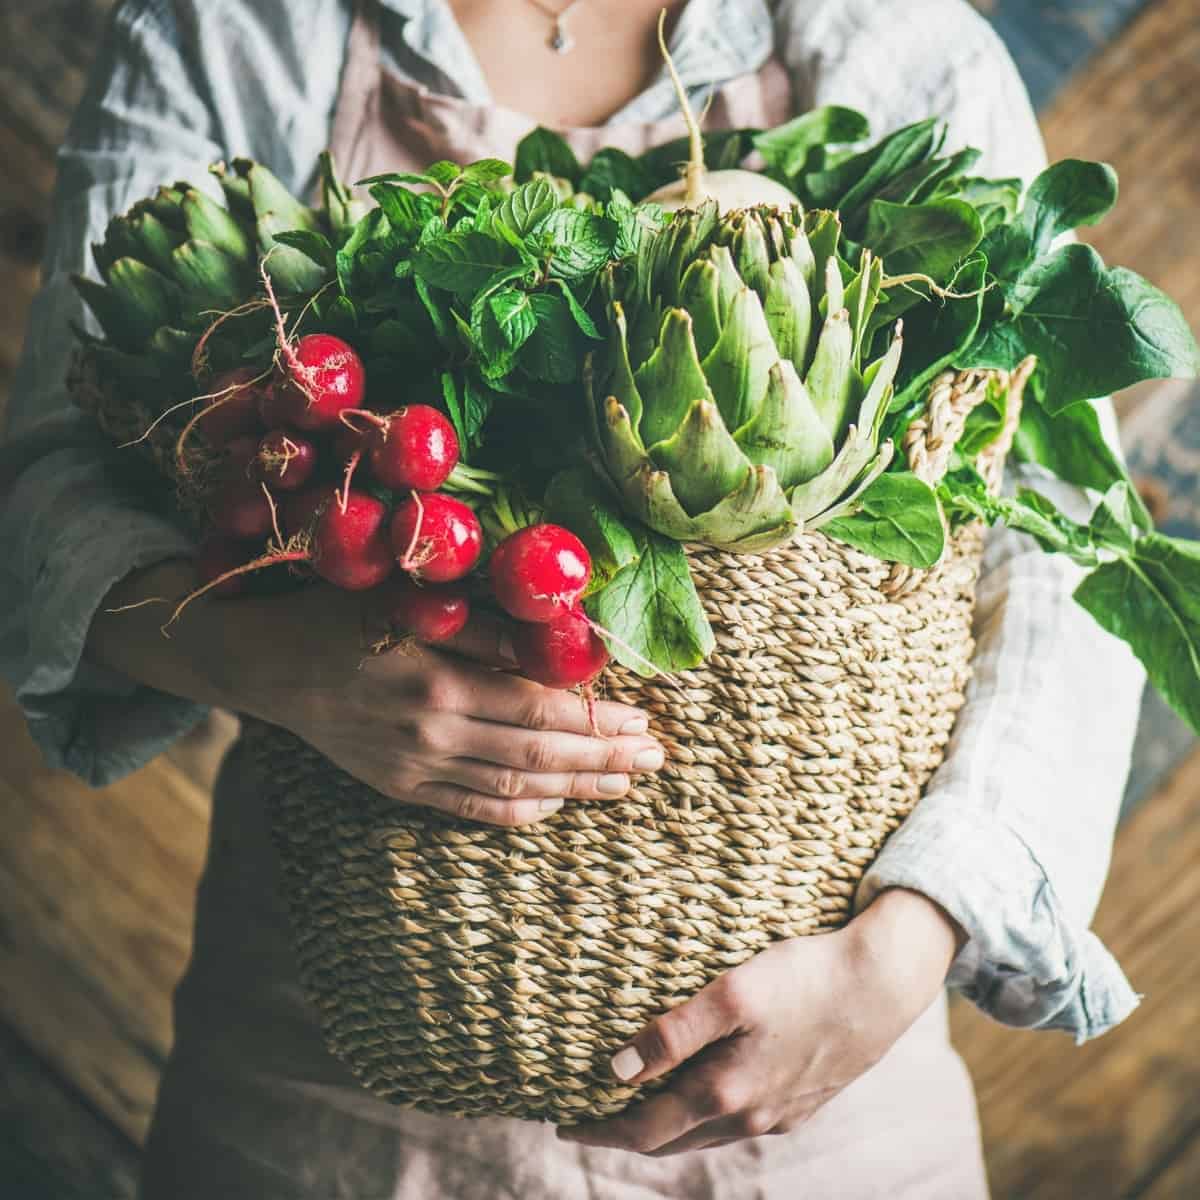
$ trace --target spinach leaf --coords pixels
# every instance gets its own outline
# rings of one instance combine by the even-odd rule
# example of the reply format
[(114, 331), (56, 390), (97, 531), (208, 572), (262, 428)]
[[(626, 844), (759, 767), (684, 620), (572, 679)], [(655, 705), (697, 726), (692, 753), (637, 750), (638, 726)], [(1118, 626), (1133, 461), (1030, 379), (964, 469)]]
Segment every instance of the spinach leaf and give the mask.
[[(963, 298), (935, 302), (931, 299), (919, 304), (905, 315), (904, 328), (905, 344), (895, 386), (895, 394), (889, 407), (892, 412), (906, 411), (915, 403), (924, 404), (929, 384), (943, 371), (955, 364), (975, 339), (983, 310), (987, 262), (981, 253), (969, 257), (949, 282), (949, 288)], [(885, 431), (885, 436), (893, 436), (893, 431), (891, 425)], [(923, 298), (929, 294), (923, 287), (920, 291)]]
[(898, 471), (880, 475), (860, 497), (854, 514), (827, 522), (820, 528), (823, 532), (875, 557), (923, 569), (934, 566), (944, 551), (945, 533), (937, 497), (931, 488), (911, 472)]
[[(1102, 493), (1115, 483), (1129, 480), (1123, 464), (1104, 439), (1094, 405), (1089, 399), (1052, 413), (1042, 403), (1039, 371), (1027, 386), (1013, 449), (1017, 459), (1040, 464), (1063, 481)], [(1140, 524), (1148, 529), (1152, 521), (1135, 489), (1134, 502)]]
[[(1100, 566), (1080, 583), (1073, 596), (1104, 629), (1127, 642), (1145, 667), (1153, 685), (1196, 732), (1200, 732), (1200, 623), (1191, 607), (1180, 607), (1180, 583), (1184, 591), (1200, 587), (1200, 564), (1192, 558), (1183, 563), (1173, 562), (1171, 553), (1159, 543), (1170, 541), (1152, 534), (1137, 545), (1133, 555)], [(1164, 586), (1164, 571), (1171, 586)], [(1179, 577), (1172, 573), (1183, 568)]]
[(1004, 427), (1008, 408), (1008, 392), (993, 379), (989, 379), (984, 398), (969, 414), (956, 448), (963, 457), (972, 460), (998, 438)]
[(786, 179), (797, 174), (803, 169), (814, 146), (830, 143), (858, 142), (869, 136), (869, 123), (861, 113), (846, 107), (828, 105), (806, 112), (775, 128), (754, 134), (751, 140), (754, 149), (761, 154), (768, 168)]
[[(738, 165), (750, 152), (753, 147), (752, 139), (758, 131), (750, 129), (715, 130), (704, 137), (704, 158), (707, 169), (721, 169)], [(651, 148), (638, 157), (638, 161), (646, 170), (654, 188), (674, 181), (680, 177), (681, 169), (689, 160), (689, 141), (685, 136)]]
[(1147, 378), (1192, 378), (1200, 368), (1200, 354), (1185, 318), (1174, 302), (1135, 273), (1122, 268), (1107, 268), (1093, 247), (1076, 243), (1061, 247), (1028, 267), (1008, 288), (1008, 318), (990, 329), (958, 365), (994, 366), (1012, 370), (1027, 353), (1035, 353), (1046, 374), (1046, 409), (1053, 414), (1081, 401), (1109, 394)]
[(567, 179), (574, 187), (580, 178), (582, 171), (575, 154), (562, 136), (544, 127), (538, 127), (520, 141), (516, 150), (514, 176), (518, 184), (528, 182), (536, 172)]
[(859, 229), (859, 219), (855, 209), (868, 203), (877, 190), (905, 170), (936, 152), (944, 135), (933, 117), (896, 131), (873, 146), (849, 157), (822, 171), (806, 173), (796, 183), (807, 206), (841, 210), (844, 223), (853, 236)]
[(898, 204), (876, 199), (870, 205), (862, 241), (884, 260), (889, 275), (921, 273), (940, 281), (948, 276), (958, 262), (978, 245), (983, 236), (982, 224), (974, 209), (962, 200), (944, 199), (922, 204)]
[(557, 473), (549, 483), (545, 496), (546, 519), (571, 529), (585, 543), (592, 561), (592, 577), (588, 587), (588, 594), (594, 593), (607, 585), (617, 573), (636, 562), (642, 551), (622, 513), (614, 507), (590, 470), (578, 467)]
[(645, 164), (616, 148), (604, 148), (597, 153), (584, 172), (579, 184), (579, 190), (593, 196), (602, 203), (611, 199), (614, 192), (618, 191), (636, 200), (640, 199), (654, 189), (653, 178)]
[(651, 677), (654, 668), (664, 673), (697, 667), (715, 647), (715, 639), (694, 586), (685, 552), (680, 544), (639, 527), (634, 534), (641, 548), (637, 560), (618, 571), (611, 581), (584, 603), (589, 613), (598, 624), (615, 636), (608, 640), (611, 655), (619, 662), (642, 675)]

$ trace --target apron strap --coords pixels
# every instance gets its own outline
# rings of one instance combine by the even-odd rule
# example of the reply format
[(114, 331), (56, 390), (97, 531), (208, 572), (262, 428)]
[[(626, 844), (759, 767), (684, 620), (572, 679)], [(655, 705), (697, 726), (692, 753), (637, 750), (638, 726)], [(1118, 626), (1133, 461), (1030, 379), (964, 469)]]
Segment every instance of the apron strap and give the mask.
[(344, 60), (340, 90), (330, 136), (330, 145), (341, 170), (349, 180), (360, 177), (371, 156), (371, 145), (379, 120), (379, 93), (382, 68), (381, 51), (381, 13), (378, 0), (357, 0)]

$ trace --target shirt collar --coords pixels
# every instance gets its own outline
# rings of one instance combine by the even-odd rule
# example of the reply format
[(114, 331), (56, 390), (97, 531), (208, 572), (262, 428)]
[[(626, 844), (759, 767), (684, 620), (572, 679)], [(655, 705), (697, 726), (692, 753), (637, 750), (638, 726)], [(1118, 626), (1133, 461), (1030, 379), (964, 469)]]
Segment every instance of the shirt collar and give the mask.
[[(766, 0), (689, 0), (670, 38), (670, 50), (683, 83), (689, 90), (709, 87), (757, 69), (769, 57), (773, 43), (772, 20)], [(456, 83), (464, 100), (488, 104), (492, 99), (477, 60), (445, 0), (379, 0), (382, 6), (406, 19), (402, 34), (409, 49)], [(671, 110), (671, 83), (664, 68), (645, 92), (626, 105), (612, 120), (650, 120)]]

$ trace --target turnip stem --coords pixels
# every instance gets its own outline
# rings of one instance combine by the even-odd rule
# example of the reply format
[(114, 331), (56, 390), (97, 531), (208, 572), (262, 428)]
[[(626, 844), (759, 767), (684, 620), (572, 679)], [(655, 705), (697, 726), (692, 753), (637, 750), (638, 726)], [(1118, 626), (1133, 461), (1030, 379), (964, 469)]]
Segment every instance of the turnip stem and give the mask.
[(685, 172), (685, 193), (684, 202), (686, 207), (698, 207), (707, 197), (703, 145), (700, 127), (691, 109), (687, 94), (668, 49), (665, 36), (666, 8), (660, 11), (658, 26), (659, 48), (672, 81), (687, 129), (689, 145), (689, 159)]

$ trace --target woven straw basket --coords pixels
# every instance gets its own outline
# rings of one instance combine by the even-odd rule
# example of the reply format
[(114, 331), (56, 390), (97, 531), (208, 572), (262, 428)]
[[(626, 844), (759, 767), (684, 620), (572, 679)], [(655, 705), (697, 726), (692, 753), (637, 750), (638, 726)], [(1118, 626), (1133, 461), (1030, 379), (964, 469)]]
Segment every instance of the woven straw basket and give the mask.
[[(467, 1116), (504, 1115), (566, 1124), (621, 1111), (643, 1090), (618, 1084), (608, 1066), (612, 1053), (652, 1018), (778, 939), (833, 929), (847, 921), (857, 883), (885, 840), (915, 805), (942, 757), (970, 672), (972, 612), (982, 533), (970, 525), (955, 533), (943, 562), (927, 573), (889, 565), (814, 532), (768, 554), (735, 556), (701, 547), (688, 548), (694, 576), (718, 646), (705, 665), (664, 684), (613, 668), (605, 674), (607, 696), (644, 708), (667, 751), (667, 766), (618, 803), (571, 803), (539, 825), (512, 831), (469, 823), (389, 800), (350, 777), (288, 732), (248, 722), (281, 862), (302, 977), (330, 1048), (372, 1092), (399, 1104)], [(1032, 360), (1013, 373), (947, 373), (933, 383), (925, 415), (908, 429), (903, 449), (914, 472), (931, 482), (940, 478), (965, 420), (996, 375), (1009, 390), (1006, 428), (979, 464), (994, 487), (1011, 440)], [(75, 391), (111, 436), (124, 442), (148, 423), (123, 398), (108, 399), (82, 375)], [(163, 426), (142, 447), (171, 474), (175, 431)]]
[[(572, 804), (535, 826), (514, 831), (468, 823), (388, 800), (342, 772), (290, 734), (264, 725), (251, 730), (283, 868), (302, 975), (329, 1047), (371, 1091), (395, 1103), (466, 1116), (501, 1115), (566, 1123), (622, 1111), (641, 1090), (618, 1084), (607, 1065), (613, 1052), (648, 1021), (775, 940), (834, 928), (847, 921), (856, 884), (884, 841), (913, 807), (941, 758), (970, 673), (972, 608), (982, 533), (972, 526), (958, 531), (943, 562), (925, 574), (896, 569), (815, 533), (762, 556), (735, 556), (695, 546), (689, 550), (696, 582), (718, 646), (703, 668), (681, 673), (668, 687), (618, 669), (608, 672), (607, 696), (645, 708), (667, 751), (667, 767), (619, 803)], [(936, 380), (925, 417), (910, 429), (904, 449), (918, 474), (938, 479), (969, 410), (983, 398), (989, 375), (972, 372)], [(1015, 424), (1026, 367), (1010, 379), (1009, 423), (984, 466), (995, 482)]]

